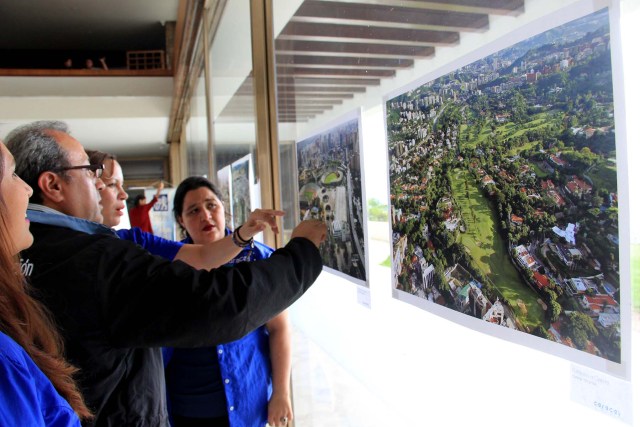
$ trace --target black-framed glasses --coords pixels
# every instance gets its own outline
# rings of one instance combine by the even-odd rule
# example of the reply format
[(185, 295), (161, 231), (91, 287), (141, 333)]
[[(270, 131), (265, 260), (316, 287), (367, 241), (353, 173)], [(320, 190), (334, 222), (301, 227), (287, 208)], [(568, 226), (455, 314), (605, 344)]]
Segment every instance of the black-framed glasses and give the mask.
[(87, 165), (74, 166), (59, 168), (55, 171), (61, 171), (81, 169), (86, 169), (90, 171), (94, 174), (96, 178), (100, 178), (102, 176), (104, 169), (104, 165), (102, 164), (91, 164)]

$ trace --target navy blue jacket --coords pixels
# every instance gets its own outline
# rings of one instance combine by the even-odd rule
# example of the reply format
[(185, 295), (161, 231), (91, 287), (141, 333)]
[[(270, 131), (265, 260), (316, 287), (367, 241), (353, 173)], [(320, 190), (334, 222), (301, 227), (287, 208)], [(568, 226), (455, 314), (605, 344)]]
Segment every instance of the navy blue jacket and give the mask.
[(284, 248), (278, 250), (267, 260), (239, 264), (232, 268), (223, 267), (210, 271), (196, 270), (179, 261), (171, 262), (151, 255), (134, 243), (118, 239), (108, 228), (91, 222), (56, 214), (28, 211), (35, 244), (22, 253), (23, 271), (27, 272), (42, 301), (52, 312), (64, 336), (68, 360), (82, 369), (79, 381), (88, 404), (97, 414), (92, 426), (168, 426), (167, 419), (161, 346), (186, 347), (211, 346), (236, 340), (265, 323), (290, 305), (310, 287), (322, 270), (321, 254), (312, 242), (303, 238), (292, 239)]

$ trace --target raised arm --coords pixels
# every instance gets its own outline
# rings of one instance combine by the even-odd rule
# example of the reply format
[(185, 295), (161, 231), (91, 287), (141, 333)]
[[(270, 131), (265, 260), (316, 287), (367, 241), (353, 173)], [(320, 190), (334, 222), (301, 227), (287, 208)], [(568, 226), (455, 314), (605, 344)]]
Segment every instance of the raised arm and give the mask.
[(156, 191), (155, 198), (157, 198), (160, 196), (161, 192), (164, 188), (164, 184), (162, 180), (161, 180), (157, 182), (155, 186), (156, 186)]

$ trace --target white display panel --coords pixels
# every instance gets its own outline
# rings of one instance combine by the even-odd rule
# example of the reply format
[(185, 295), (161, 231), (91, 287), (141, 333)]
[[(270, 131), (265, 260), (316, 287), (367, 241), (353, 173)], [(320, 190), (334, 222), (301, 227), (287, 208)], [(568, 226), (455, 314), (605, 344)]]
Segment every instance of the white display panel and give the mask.
[[(543, 32), (534, 27), (532, 36), (490, 53), (478, 59), (445, 71), (433, 79), (431, 74), (386, 100), (386, 116), (390, 179), (392, 251), (392, 283), (394, 297), (484, 332), (558, 354), (602, 370), (628, 377), (629, 347), (622, 334), (629, 326), (628, 297), (620, 285), (620, 237), (616, 148), (625, 148), (617, 135), (615, 113), (624, 105), (614, 98), (613, 75), (621, 65), (612, 62), (611, 45), (619, 42), (611, 37), (609, 8), (604, 8), (577, 18), (561, 14), (548, 21), (555, 26)], [(551, 347), (545, 340), (559, 344)]]
[(338, 123), (330, 123), (322, 130), (302, 139), (296, 143), (298, 174), (298, 204), (300, 220), (317, 219), (324, 221), (327, 225), (328, 233), (327, 240), (320, 247), (324, 266), (334, 272), (362, 286), (367, 286), (366, 207), (362, 174), (362, 136), (360, 115), (358, 111), (340, 119)]
[[(633, 424), (633, 412), (617, 418), (576, 398), (575, 367), (582, 371), (589, 369), (553, 352), (534, 350), (536, 346), (499, 338), (390, 297), (391, 271), (380, 264), (391, 255), (389, 244), (369, 236), (372, 310), (364, 310), (350, 300), (350, 290), (335, 275), (323, 273), (318, 282), (290, 311), (295, 325), (329, 356), (327, 364), (333, 363), (345, 371), (350, 381), (360, 382), (369, 393), (359, 397), (361, 404), (342, 408), (341, 378), (311, 383), (310, 389), (298, 390), (294, 381), (294, 397), (326, 408), (332, 422), (324, 423), (324, 417), (312, 417), (313, 423), (300, 425), (353, 425), (386, 426), (389, 407), (395, 410), (398, 425), (407, 426), (442, 425), (493, 425), (497, 423), (514, 423), (525, 426), (546, 424), (592, 426)], [(452, 54), (443, 50), (427, 65), (417, 63), (415, 68), (398, 74), (398, 79), (382, 83), (380, 91), (372, 90), (309, 124), (311, 129), (362, 105), (365, 172), (372, 170), (365, 183), (368, 196), (382, 201), (386, 195), (386, 145), (383, 128), (385, 117), (382, 107), (384, 94), (398, 93), (411, 82), (433, 71), (430, 80), (534, 34), (554, 27), (563, 15), (565, 22), (610, 5), (614, 13), (618, 2), (580, 1), (542, 1), (526, 2), (526, 16), (493, 19), (490, 33), (463, 35), (459, 48)], [(629, 143), (639, 131), (631, 106), (637, 105), (635, 69), (638, 65), (635, 50), (639, 6), (636, 1), (622, 0), (622, 20), (628, 28), (623, 43), (625, 50), (625, 88), (620, 75), (614, 76), (615, 102), (625, 101), (626, 105), (616, 107), (616, 121), (624, 120), (625, 106), (628, 110), (628, 138), (623, 124), (616, 123), (616, 136), (622, 146), (618, 148), (618, 181), (620, 197), (620, 281), (628, 296), (630, 279), (628, 244), (630, 198), (629, 183), (638, 172), (625, 166), (628, 151), (630, 165), (634, 164), (636, 150)], [(622, 395), (619, 408), (634, 410), (640, 394), (639, 369), (632, 369), (631, 380), (619, 380), (598, 368), (601, 384), (621, 382), (624, 393), (604, 387), (597, 390), (602, 402)], [(634, 321), (622, 331), (632, 337), (623, 345), (633, 346), (630, 357), (637, 360), (640, 324), (637, 312)], [(611, 48), (614, 62), (622, 57), (619, 43)], [(379, 411), (383, 415), (379, 423), (363, 421)], [(321, 368), (314, 368), (313, 378), (322, 377)], [(369, 409), (365, 417), (360, 413), (362, 406)], [(387, 405), (372, 405), (380, 398)], [(612, 13), (612, 24), (621, 19)], [(532, 337), (536, 343), (548, 341)], [(347, 401), (356, 399), (350, 394)]]
[(217, 183), (218, 187), (222, 193), (222, 201), (225, 207), (225, 216), (226, 226), (233, 230), (232, 217), (233, 219), (232, 210), (232, 206), (231, 202), (232, 197), (231, 186), (231, 169), (230, 165), (227, 165), (217, 171)]
[(232, 228), (237, 227), (247, 221), (253, 205), (252, 194), (252, 190), (254, 181), (253, 166), (251, 160), (251, 153), (236, 161), (231, 164), (231, 189), (230, 193), (232, 220)]

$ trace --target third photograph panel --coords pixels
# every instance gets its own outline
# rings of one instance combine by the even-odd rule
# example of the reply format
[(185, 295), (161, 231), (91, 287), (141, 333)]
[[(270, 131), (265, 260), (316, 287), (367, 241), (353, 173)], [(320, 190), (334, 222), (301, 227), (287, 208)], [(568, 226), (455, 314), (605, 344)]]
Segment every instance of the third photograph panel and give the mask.
[(298, 142), (296, 146), (297, 155), (299, 191), (298, 195), (300, 220), (317, 219), (325, 221), (329, 232), (326, 241), (320, 246), (324, 265), (340, 275), (359, 285), (367, 286), (365, 224), (366, 213), (363, 209), (362, 163), (361, 154), (361, 123), (359, 113), (356, 118), (347, 117), (341, 123), (319, 132)]

